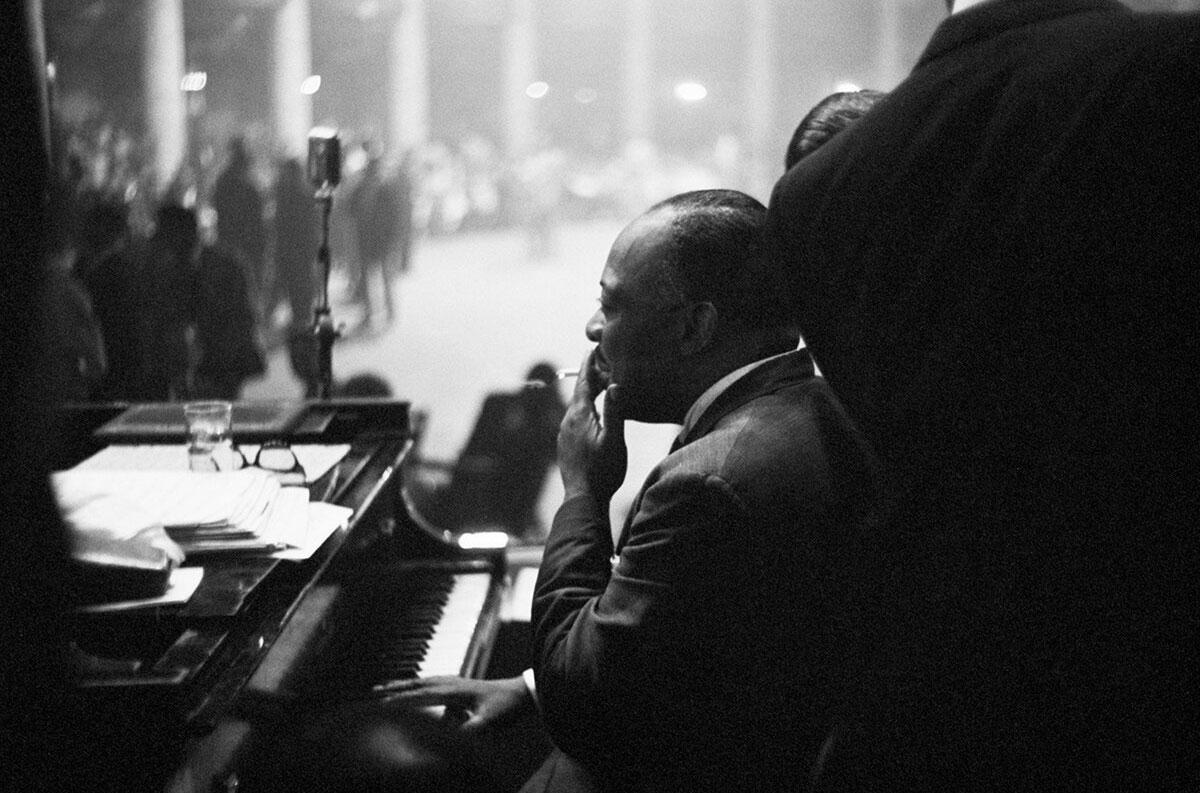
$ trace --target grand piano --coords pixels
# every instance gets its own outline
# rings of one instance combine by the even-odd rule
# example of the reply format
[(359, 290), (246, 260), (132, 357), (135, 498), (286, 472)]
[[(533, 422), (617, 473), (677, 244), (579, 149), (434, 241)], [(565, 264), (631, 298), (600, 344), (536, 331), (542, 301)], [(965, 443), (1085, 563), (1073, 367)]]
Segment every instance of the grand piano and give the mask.
[[(400, 783), (396, 789), (450, 788), (463, 772), (453, 765), (455, 735), (446, 715), (431, 709), (380, 716), (380, 686), (392, 680), (438, 674), (484, 676), (497, 635), (505, 567), (503, 550), (465, 550), (452, 532), (432, 525), (416, 510), (407, 482), (415, 438), (406, 402), (349, 398), (307, 403), (287, 437), (293, 444), (350, 443), (350, 451), (335, 468), (310, 485), (310, 493), (354, 510), (346, 528), (335, 531), (309, 559), (299, 562), (240, 556), (206, 559), (201, 586), (184, 605), (116, 614), (76, 614), (71, 630), (81, 663), (78, 685), (95, 745), (88, 771), (97, 789), (173, 791), (328, 789), (372, 786), (368, 776)], [(123, 406), (78, 406), (64, 412), (70, 444), (62, 464), (82, 459), (109, 441), (95, 432), (119, 414)], [(125, 442), (165, 440), (152, 434), (122, 438)]]

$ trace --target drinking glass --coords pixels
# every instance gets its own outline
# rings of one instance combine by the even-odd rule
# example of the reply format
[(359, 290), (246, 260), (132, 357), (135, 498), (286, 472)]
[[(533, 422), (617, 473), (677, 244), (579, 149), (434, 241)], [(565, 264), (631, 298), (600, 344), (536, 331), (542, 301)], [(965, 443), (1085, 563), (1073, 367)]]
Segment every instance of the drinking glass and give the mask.
[(232, 470), (234, 455), (231, 431), (232, 403), (225, 401), (186, 402), (183, 409), (187, 428), (189, 470), (201, 472), (210, 472)]

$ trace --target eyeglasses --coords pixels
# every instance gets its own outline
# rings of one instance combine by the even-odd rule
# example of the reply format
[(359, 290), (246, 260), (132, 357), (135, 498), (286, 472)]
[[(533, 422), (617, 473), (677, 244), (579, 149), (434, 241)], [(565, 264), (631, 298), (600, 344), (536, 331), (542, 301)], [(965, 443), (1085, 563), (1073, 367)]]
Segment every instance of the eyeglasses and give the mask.
[(284, 485), (303, 485), (307, 483), (307, 474), (288, 442), (281, 440), (270, 440), (263, 443), (258, 449), (252, 462), (248, 462), (243, 452), (235, 445), (233, 465), (235, 469), (250, 467), (257, 467), (273, 475)]

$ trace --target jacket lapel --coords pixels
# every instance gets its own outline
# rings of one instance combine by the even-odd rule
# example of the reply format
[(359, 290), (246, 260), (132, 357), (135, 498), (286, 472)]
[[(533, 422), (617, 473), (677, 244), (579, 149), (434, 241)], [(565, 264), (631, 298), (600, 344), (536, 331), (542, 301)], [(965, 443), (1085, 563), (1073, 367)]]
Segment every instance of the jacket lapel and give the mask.
[(678, 439), (672, 447), (672, 452), (692, 440), (708, 433), (722, 417), (753, 399), (814, 376), (813, 363), (807, 349), (799, 349), (758, 366), (735, 382), (708, 407), (684, 438)]
[[(799, 349), (758, 366), (736, 381), (709, 406), (686, 436), (674, 439), (669, 452), (673, 453), (689, 442), (709, 432), (722, 417), (753, 399), (815, 376), (811, 357), (806, 349)], [(637, 494), (626, 516), (616, 545), (614, 559), (619, 555), (627, 537), (630, 524), (638, 512), (645, 490), (644, 486)]]

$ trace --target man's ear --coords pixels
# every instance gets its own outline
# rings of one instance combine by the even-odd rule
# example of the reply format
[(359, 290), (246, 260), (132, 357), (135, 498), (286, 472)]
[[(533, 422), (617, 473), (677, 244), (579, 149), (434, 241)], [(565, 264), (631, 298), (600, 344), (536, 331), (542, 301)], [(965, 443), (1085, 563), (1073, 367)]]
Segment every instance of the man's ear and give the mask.
[(716, 333), (718, 314), (716, 307), (711, 302), (698, 302), (687, 307), (683, 314), (683, 318), (680, 325), (680, 338), (681, 352), (686, 355), (693, 354), (702, 350), (711, 343)]

